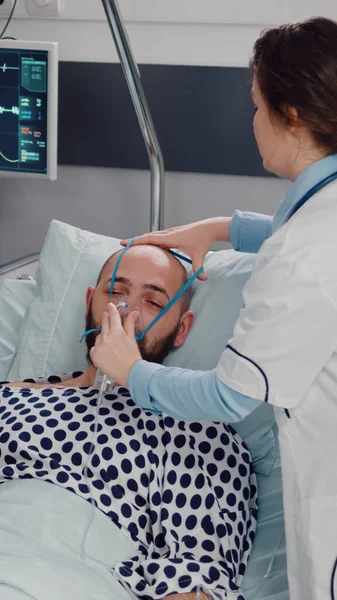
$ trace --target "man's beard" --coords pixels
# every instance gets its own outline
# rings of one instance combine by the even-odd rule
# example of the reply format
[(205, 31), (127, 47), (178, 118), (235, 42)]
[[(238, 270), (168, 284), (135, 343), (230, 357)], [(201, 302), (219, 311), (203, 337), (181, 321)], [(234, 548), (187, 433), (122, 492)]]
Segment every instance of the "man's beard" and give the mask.
[[(150, 345), (147, 344), (146, 336), (137, 342), (139, 350), (143, 360), (150, 362), (161, 364), (169, 353), (174, 347), (174, 343), (180, 327), (179, 321), (172, 332), (164, 339), (156, 340)], [(95, 344), (96, 339), (100, 332), (92, 332), (86, 336), (87, 355), (87, 359), (90, 364), (92, 364), (90, 356), (90, 350)], [(90, 302), (86, 318), (86, 331), (93, 329), (98, 328), (93, 316), (92, 307), (92, 300)], [(140, 331), (136, 329), (135, 336), (140, 335)]]

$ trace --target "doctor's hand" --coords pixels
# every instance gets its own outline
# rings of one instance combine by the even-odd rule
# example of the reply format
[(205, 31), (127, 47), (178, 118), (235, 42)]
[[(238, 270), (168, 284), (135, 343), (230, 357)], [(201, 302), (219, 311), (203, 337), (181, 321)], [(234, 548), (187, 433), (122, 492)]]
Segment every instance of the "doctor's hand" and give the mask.
[[(194, 272), (203, 266), (204, 259), (206, 254), (212, 247), (216, 241), (229, 241), (230, 235), (230, 226), (231, 218), (223, 217), (217, 217), (196, 222), (191, 224), (142, 235), (134, 241), (133, 245), (146, 244), (157, 245), (168, 249), (173, 248), (178, 248), (191, 258)], [(207, 276), (202, 272), (197, 279), (207, 280)], [(122, 240), (121, 245), (126, 246), (129, 240)]]
[(128, 388), (128, 377), (131, 369), (136, 362), (142, 359), (135, 337), (135, 326), (136, 320), (139, 316), (137, 312), (132, 312), (125, 318), (123, 327), (118, 310), (113, 303), (109, 303), (107, 309), (103, 317), (101, 334), (96, 338), (95, 346), (90, 350), (90, 357), (94, 365), (113, 380), (117, 384)]

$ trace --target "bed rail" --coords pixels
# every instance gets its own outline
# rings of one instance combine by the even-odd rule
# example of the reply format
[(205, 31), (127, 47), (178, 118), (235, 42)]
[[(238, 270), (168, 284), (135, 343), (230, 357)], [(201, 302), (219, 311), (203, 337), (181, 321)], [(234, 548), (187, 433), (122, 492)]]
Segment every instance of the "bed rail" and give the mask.
[(150, 231), (162, 229), (163, 225), (164, 195), (164, 161), (142, 85), (140, 75), (137, 64), (134, 60), (130, 44), (116, 0), (102, 0), (103, 6), (124, 74), (138, 119), (149, 157), (151, 174), (151, 202)]
[[(33, 253), (23, 257), (9, 262), (5, 264), (0, 266), (0, 277), (10, 274), (11, 272), (25, 267), (39, 260), (39, 253)], [(24, 274), (17, 278), (24, 278), (29, 277)]]

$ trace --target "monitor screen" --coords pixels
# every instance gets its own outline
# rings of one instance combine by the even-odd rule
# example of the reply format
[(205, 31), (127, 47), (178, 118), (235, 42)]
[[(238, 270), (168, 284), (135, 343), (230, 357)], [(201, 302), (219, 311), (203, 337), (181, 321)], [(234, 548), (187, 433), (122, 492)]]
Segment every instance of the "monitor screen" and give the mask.
[(0, 40), (0, 175), (25, 176), (55, 179), (57, 168), (57, 104), (58, 70), (57, 43), (27, 42)]

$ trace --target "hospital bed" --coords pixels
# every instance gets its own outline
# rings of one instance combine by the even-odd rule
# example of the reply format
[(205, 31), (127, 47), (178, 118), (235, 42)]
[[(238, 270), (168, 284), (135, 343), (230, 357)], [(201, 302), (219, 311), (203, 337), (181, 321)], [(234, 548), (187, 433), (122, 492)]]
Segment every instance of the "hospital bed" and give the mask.
[[(43, 376), (51, 373), (75, 371), (85, 367), (85, 349), (78, 342), (83, 329), (84, 297), (87, 286), (94, 285), (97, 274), (106, 257), (119, 247), (119, 240), (85, 231), (54, 220), (50, 225), (40, 257), (31, 256), (0, 268), (0, 378), (19, 379), (28, 376)], [(246, 600), (285, 600), (289, 598), (287, 584), (280, 462), (276, 428), (271, 407), (264, 404), (235, 427), (250, 448), (257, 474), (259, 490), (259, 507), (258, 528), (253, 551), (244, 582)], [(167, 360), (167, 364), (197, 369), (208, 369), (214, 367), (223, 348), (230, 336), (242, 303), (241, 292), (252, 268), (252, 255), (238, 254), (230, 249), (208, 254), (205, 264), (209, 282), (197, 282), (191, 308), (196, 312), (196, 320), (189, 337), (183, 347), (174, 352)]]
[[(107, 256), (120, 247), (119, 240), (82, 230), (53, 220), (49, 228), (41, 255), (30, 255), (0, 267), (0, 379), (18, 380), (27, 377), (74, 371), (85, 368), (85, 350), (77, 342), (83, 330), (84, 296), (87, 286), (94, 285), (98, 273)], [(263, 405), (235, 427), (250, 449), (257, 475), (259, 494), (259, 512), (257, 533), (243, 588), (246, 600), (288, 600), (280, 460), (275, 421), (271, 407)], [(184, 346), (175, 351), (166, 361), (168, 365), (197, 369), (210, 369), (214, 367), (226, 343), (230, 337), (242, 303), (242, 289), (251, 272), (253, 257), (228, 250), (208, 254), (204, 267), (208, 276), (207, 283), (196, 282), (192, 305), (197, 319)], [(162, 223), (164, 163), (142, 87), (139, 74), (116, 3), (111, 0), (102, 0), (103, 5), (139, 121), (150, 159), (151, 177), (151, 206), (150, 229), (159, 229)], [(111, 531), (100, 518), (92, 523), (92, 551), (99, 554), (99, 547), (111, 548)], [(46, 493), (46, 505), (51, 518), (59, 512), (63, 500), (59, 498), (60, 491), (51, 486)], [(29, 524), (23, 519), (21, 526), (22, 534), (33, 535), (39, 526), (40, 516), (30, 512)], [(11, 499), (3, 498), (5, 486), (0, 486), (0, 504), (5, 515)], [(33, 492), (25, 480), (27, 499)], [(83, 502), (75, 510), (79, 520)], [(80, 576), (85, 577), (85, 572), (78, 561)], [(0, 528), (7, 528), (0, 515)], [(71, 524), (67, 522), (62, 524), (67, 530)], [(113, 544), (123, 553), (122, 545)], [(31, 530), (25, 532), (26, 525)]]

